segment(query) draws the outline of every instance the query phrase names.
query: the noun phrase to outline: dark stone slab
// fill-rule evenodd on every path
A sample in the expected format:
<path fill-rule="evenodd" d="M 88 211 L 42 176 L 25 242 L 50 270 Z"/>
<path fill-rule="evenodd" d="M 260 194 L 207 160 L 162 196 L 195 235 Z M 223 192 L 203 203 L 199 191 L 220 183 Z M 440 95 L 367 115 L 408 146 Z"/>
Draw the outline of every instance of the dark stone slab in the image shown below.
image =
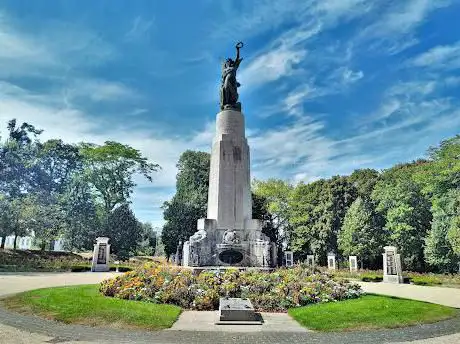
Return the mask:
<path fill-rule="evenodd" d="M 260 316 L 258 317 L 256 313 L 252 304 L 249 299 L 237 298 L 221 298 L 219 305 L 219 322 L 236 322 L 244 324 L 246 322 L 260 322 Z"/>

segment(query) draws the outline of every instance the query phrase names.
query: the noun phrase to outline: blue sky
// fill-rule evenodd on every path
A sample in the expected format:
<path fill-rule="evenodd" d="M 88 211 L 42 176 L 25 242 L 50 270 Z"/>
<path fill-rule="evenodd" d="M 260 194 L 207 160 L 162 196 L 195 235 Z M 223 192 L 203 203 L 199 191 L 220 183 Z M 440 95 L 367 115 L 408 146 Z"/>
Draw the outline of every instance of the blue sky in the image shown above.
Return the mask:
<path fill-rule="evenodd" d="M 297 182 L 350 173 L 355 169 L 369 167 L 379 169 L 424 156 L 427 147 L 459 133 L 460 122 L 460 0 L 345 0 L 199 1 L 119 1 L 62 0 L 58 1 L 0 0 L 0 122 L 5 124 L 11 118 L 29 122 L 45 130 L 43 138 L 59 137 L 68 142 L 117 140 L 132 145 L 163 167 L 151 184 L 140 179 L 132 202 L 138 218 L 160 226 L 163 222 L 160 205 L 174 194 L 176 160 L 185 149 L 210 150 L 218 104 L 218 90 L 221 60 L 234 54 L 234 44 L 241 39 L 245 43 L 239 75 L 240 89 L 252 158 L 252 176 L 258 178 L 278 177 Z"/>

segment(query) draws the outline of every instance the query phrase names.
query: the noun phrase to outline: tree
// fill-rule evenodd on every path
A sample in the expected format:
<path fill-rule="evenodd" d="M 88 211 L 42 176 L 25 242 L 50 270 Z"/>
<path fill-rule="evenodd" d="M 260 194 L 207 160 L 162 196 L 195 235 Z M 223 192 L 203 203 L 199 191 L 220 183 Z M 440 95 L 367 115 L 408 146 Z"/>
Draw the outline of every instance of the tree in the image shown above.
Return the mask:
<path fill-rule="evenodd" d="M 410 270 L 423 271 L 425 266 L 423 256 L 424 239 L 430 227 L 430 223 L 432 218 L 430 210 L 430 203 L 422 194 L 419 186 L 412 181 L 411 176 L 404 173 L 398 177 L 386 178 L 376 184 L 372 196 L 377 205 L 376 210 L 384 215 L 386 222 L 386 228 L 390 234 L 390 241 L 400 249 L 405 267 Z"/>
<path fill-rule="evenodd" d="M 338 236 L 338 242 L 339 248 L 345 256 L 356 255 L 361 259 L 361 269 L 366 261 L 370 267 L 375 266 L 375 263 L 381 255 L 383 248 L 386 244 L 387 236 L 383 227 L 383 220 L 379 214 L 375 212 L 374 206 L 370 200 L 358 197 L 352 204 L 348 210 L 345 217 L 342 229 Z"/>
<path fill-rule="evenodd" d="M 432 207 L 433 218 L 431 228 L 425 241 L 425 246 L 424 253 L 428 264 L 433 268 L 441 272 L 454 272 L 457 268 L 454 249 L 455 245 L 455 238 L 453 241 L 451 236 L 455 230 L 455 219 L 459 213 L 458 205 L 460 202 L 460 190 L 450 190 L 448 193 L 434 200 Z"/>
<path fill-rule="evenodd" d="M 291 213 L 290 217 L 293 230 L 291 242 L 292 248 L 299 258 L 306 258 L 306 255 L 310 253 L 316 255 L 321 265 L 326 263 L 327 252 L 338 252 L 337 241 L 337 236 L 341 229 L 346 212 L 352 203 L 356 198 L 356 190 L 346 177 L 336 176 L 328 180 L 321 180 L 308 184 L 298 184 L 294 191 L 290 203 Z"/>
<path fill-rule="evenodd" d="M 117 255 L 119 259 L 124 260 L 128 259 L 133 254 L 134 254 L 142 237 L 142 226 L 133 213 L 128 204 L 122 204 L 113 210 L 109 215 L 107 229 L 102 233 L 106 236 L 110 238 L 111 248 L 112 252 Z"/>
<path fill-rule="evenodd" d="M 293 191 L 293 186 L 284 180 L 276 179 L 270 179 L 266 181 L 254 180 L 252 185 L 253 193 L 253 217 L 265 220 L 264 228 L 263 232 L 269 237 L 271 241 L 276 243 L 278 251 L 278 260 L 281 264 L 283 245 L 289 243 L 289 236 L 292 228 L 289 221 L 289 200 Z"/>
<path fill-rule="evenodd" d="M 379 179 L 380 175 L 379 172 L 373 169 L 356 169 L 348 178 L 349 182 L 356 188 L 357 195 L 364 199 L 364 198 L 368 199 L 370 198 L 375 185 Z"/>
<path fill-rule="evenodd" d="M 98 205 L 96 202 L 95 196 L 92 191 L 91 185 L 78 175 L 74 175 L 62 196 L 61 202 L 65 215 L 66 229 L 63 236 L 66 249 L 74 250 L 86 250 L 91 249 L 101 227 L 101 210 L 98 216 Z"/>
<path fill-rule="evenodd" d="M 142 255 L 153 256 L 155 252 L 157 241 L 157 235 L 153 228 L 153 226 L 149 223 L 141 223 L 142 231 L 141 241 L 139 244 L 137 253 L 138 255 Z"/>
<path fill-rule="evenodd" d="M 65 214 L 59 204 L 54 203 L 50 203 L 35 195 L 31 194 L 23 197 L 21 204 L 20 217 L 20 222 L 27 231 L 34 233 L 35 239 L 42 250 L 48 249 L 48 244 L 62 235 L 65 229 Z"/>
<path fill-rule="evenodd" d="M 31 135 L 35 139 L 42 131 L 27 123 L 24 123 L 17 128 L 15 119 L 8 122 L 8 127 L 9 135 L 5 142 L 0 145 L 0 192 L 7 196 L 11 199 L 20 197 L 27 192 L 33 191 L 37 184 L 36 177 L 40 173 L 37 173 L 36 160 L 36 141 L 32 140 Z"/>
<path fill-rule="evenodd" d="M 208 153 L 192 151 L 189 150 L 182 153 L 177 164 L 178 172 L 176 178 L 176 193 L 171 200 L 163 204 L 163 210 L 164 218 L 166 222 L 162 231 L 162 241 L 164 245 L 165 253 L 167 257 L 175 253 L 178 245 L 180 241 L 185 242 L 197 229 L 197 220 L 206 217 L 208 188 L 209 183 L 210 157 Z"/>
<path fill-rule="evenodd" d="M 143 157 L 139 151 L 127 145 L 111 141 L 107 141 L 104 145 L 100 146 L 86 143 L 81 144 L 80 151 L 83 157 L 84 167 L 84 174 L 87 180 L 97 191 L 98 195 L 102 200 L 104 207 L 105 213 L 108 214 L 118 206 L 128 202 L 134 188 L 135 184 L 132 177 L 137 174 L 144 176 L 147 180 L 152 181 L 152 173 L 157 171 L 160 167 L 158 164 L 150 163 L 146 157 Z"/>
<path fill-rule="evenodd" d="M 37 142 L 37 163 L 40 173 L 39 185 L 41 190 L 49 196 L 56 194 L 64 193 L 66 186 L 71 182 L 73 174 L 77 171 L 81 170 L 82 166 L 82 158 L 77 147 L 73 145 L 63 143 L 63 140 L 53 139 L 43 143 Z"/>

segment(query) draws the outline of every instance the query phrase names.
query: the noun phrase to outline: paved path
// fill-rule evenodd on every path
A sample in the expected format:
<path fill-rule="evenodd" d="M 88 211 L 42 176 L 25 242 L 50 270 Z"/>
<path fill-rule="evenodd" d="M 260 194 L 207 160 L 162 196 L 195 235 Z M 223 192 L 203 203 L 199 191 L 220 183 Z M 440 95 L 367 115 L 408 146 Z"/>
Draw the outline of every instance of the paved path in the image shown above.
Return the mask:
<path fill-rule="evenodd" d="M 96 284 L 106 279 L 116 276 L 118 274 L 113 272 L 103 273 L 81 272 L 79 273 L 26 273 L 4 274 L 0 273 L 0 297 L 11 294 L 13 294 L 29 290 L 56 286 L 60 286 L 86 284 Z"/>
<path fill-rule="evenodd" d="M 457 308 L 460 308 L 460 289 L 456 288 L 434 287 L 430 287 L 407 284 L 374 283 L 368 282 L 359 282 L 365 292 L 386 295 L 423 301 L 434 303 Z"/>
<path fill-rule="evenodd" d="M 253 325 L 257 328 L 220 328 L 218 334 L 209 331 L 214 312 L 205 312 L 197 319 L 197 312 L 184 312 L 181 318 L 172 329 L 159 332 L 133 331 L 87 327 L 76 325 L 66 325 L 36 317 L 26 316 L 9 312 L 0 308 L 0 344 L 27 344 L 61 343 L 72 344 L 119 343 L 197 343 L 203 344 L 220 343 L 291 343 L 326 343 L 330 344 L 349 343 L 405 343 L 409 342 L 419 344 L 460 344 L 460 333 L 456 333 L 460 328 L 460 318 L 437 323 L 394 330 L 387 330 L 340 333 L 317 333 L 305 331 L 285 315 L 263 314 L 267 322 L 263 325 Z M 0 274 L 0 297 L 18 292 L 45 287 L 97 283 L 107 278 L 113 277 L 116 273 L 21 273 L 19 274 Z M 448 305 L 460 308 L 459 289 L 366 283 L 362 282 L 364 291 L 421 300 Z"/>

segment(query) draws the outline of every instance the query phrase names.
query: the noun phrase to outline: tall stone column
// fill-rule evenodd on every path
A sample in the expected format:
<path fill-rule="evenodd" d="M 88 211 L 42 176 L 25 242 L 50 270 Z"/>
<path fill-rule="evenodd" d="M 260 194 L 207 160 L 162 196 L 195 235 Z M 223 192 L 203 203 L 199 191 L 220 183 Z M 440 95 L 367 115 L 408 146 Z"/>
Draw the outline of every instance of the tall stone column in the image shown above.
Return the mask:
<path fill-rule="evenodd" d="M 252 218 L 252 205 L 250 189 L 250 168 L 249 149 L 245 135 L 244 120 L 244 116 L 240 111 L 232 110 L 223 110 L 217 115 L 216 128 L 216 134 L 214 138 L 212 146 L 207 217 L 210 219 L 216 219 L 218 229 L 230 229 L 241 230 L 245 228 L 245 221 Z"/>

